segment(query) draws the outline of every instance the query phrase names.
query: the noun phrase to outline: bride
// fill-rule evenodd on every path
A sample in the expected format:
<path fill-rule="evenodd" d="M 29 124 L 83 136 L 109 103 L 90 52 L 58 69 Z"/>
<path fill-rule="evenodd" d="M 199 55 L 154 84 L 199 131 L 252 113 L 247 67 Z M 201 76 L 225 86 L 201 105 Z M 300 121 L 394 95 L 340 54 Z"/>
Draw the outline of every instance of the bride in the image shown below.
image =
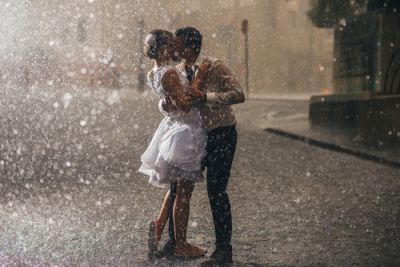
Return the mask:
<path fill-rule="evenodd" d="M 186 78 L 170 64 L 174 51 L 173 34 L 164 30 L 153 30 L 145 39 L 145 55 L 155 61 L 155 65 L 148 75 L 148 84 L 160 98 L 159 105 L 160 110 L 165 116 L 155 133 L 148 147 L 141 158 L 142 164 L 139 171 L 148 176 L 151 184 L 161 187 L 169 187 L 170 183 L 177 182 L 177 191 L 173 211 L 175 239 L 175 247 L 174 256 L 178 258 L 189 258 L 203 256 L 207 251 L 202 248 L 187 243 L 186 236 L 190 206 L 190 201 L 195 183 L 204 179 L 201 169 L 201 161 L 205 155 L 206 133 L 203 128 L 199 112 L 191 103 L 187 95 L 189 91 L 193 94 L 199 93 L 201 84 L 206 74 L 208 67 L 206 63 L 201 65 L 191 87 Z M 168 217 L 168 208 L 170 191 L 165 196 L 158 218 L 150 223 L 149 236 L 149 257 L 157 252 L 162 233 Z"/>

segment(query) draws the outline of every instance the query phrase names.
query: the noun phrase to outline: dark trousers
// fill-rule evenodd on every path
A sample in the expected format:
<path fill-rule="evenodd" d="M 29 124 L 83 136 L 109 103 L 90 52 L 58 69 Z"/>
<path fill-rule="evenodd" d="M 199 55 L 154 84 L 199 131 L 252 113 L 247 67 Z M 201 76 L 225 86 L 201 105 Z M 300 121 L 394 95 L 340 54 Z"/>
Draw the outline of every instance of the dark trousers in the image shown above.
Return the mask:
<path fill-rule="evenodd" d="M 173 213 L 173 208 L 177 192 L 177 182 L 174 182 L 170 184 L 170 193 L 168 209 L 168 217 L 169 223 L 168 227 L 169 237 L 169 242 L 173 242 L 171 243 L 175 244 L 174 228 Z"/>
<path fill-rule="evenodd" d="M 222 249 L 227 249 L 231 246 L 232 228 L 232 219 L 230 202 L 226 191 L 230 175 L 230 172 L 236 148 L 237 136 L 236 126 L 230 126 L 226 127 L 221 127 L 208 132 L 207 149 L 207 154 L 203 162 L 202 168 L 207 167 L 207 190 L 215 229 L 216 247 Z M 175 241 L 173 219 L 172 215 L 173 205 L 176 195 L 176 183 L 171 183 L 170 191 L 169 216 L 169 232 L 170 240 L 174 242 Z"/>

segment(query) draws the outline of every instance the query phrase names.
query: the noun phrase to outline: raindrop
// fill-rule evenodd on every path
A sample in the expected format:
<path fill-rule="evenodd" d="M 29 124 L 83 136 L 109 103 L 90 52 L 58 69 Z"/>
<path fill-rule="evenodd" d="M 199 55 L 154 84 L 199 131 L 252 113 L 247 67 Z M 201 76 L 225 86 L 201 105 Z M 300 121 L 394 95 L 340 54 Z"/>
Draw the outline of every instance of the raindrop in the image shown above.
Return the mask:
<path fill-rule="evenodd" d="M 72 99 L 72 95 L 69 93 L 65 93 L 63 97 L 64 109 L 68 107 L 69 106 Z"/>

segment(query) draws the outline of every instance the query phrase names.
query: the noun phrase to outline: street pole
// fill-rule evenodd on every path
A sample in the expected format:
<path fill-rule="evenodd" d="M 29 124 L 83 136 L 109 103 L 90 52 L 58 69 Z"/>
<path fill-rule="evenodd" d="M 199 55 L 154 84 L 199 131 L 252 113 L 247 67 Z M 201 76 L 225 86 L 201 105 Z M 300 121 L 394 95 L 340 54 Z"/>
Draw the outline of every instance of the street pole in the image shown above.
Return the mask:
<path fill-rule="evenodd" d="M 138 89 L 140 92 L 144 91 L 145 79 L 145 75 L 143 67 L 143 55 L 142 48 L 144 40 L 144 34 L 145 22 L 143 18 L 140 18 L 137 24 L 137 28 L 139 32 L 138 45 L 139 56 L 138 69 L 138 76 L 137 85 Z"/>
<path fill-rule="evenodd" d="M 105 33 L 105 15 L 104 0 L 102 0 L 101 3 L 101 41 L 102 49 L 105 50 L 105 35 L 104 37 Z"/>
<path fill-rule="evenodd" d="M 241 29 L 244 35 L 245 45 L 244 47 L 245 51 L 245 80 L 246 92 L 248 98 L 249 96 L 249 55 L 248 36 L 248 20 L 246 19 L 245 18 L 242 22 Z"/>

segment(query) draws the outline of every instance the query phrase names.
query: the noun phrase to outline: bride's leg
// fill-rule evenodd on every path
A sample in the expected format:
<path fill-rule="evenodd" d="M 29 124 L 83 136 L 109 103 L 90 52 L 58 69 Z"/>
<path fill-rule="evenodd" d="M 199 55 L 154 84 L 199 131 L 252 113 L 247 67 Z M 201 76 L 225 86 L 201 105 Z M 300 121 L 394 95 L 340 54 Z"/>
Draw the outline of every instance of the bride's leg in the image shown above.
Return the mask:
<path fill-rule="evenodd" d="M 203 256 L 207 251 L 201 248 L 193 246 L 187 243 L 186 239 L 187 235 L 187 229 L 190 210 L 190 201 L 194 187 L 194 183 L 186 180 L 178 181 L 176 198 L 174 206 L 174 211 L 173 216 L 174 220 L 175 232 L 176 247 L 175 254 L 177 256 L 192 257 Z"/>
<path fill-rule="evenodd" d="M 178 180 L 176 199 L 174 205 L 174 211 L 173 216 L 175 229 L 175 233 L 176 245 L 180 246 L 186 243 L 186 237 L 188 221 L 190 210 L 190 201 L 194 187 L 194 183 L 186 180 Z"/>
<path fill-rule="evenodd" d="M 168 191 L 165 197 L 158 217 L 155 221 L 151 221 L 149 227 L 148 248 L 149 246 L 149 255 L 153 255 L 158 249 L 158 246 L 161 239 L 161 236 L 167 220 L 168 220 L 168 208 L 170 196 L 170 191 Z"/>
<path fill-rule="evenodd" d="M 170 198 L 170 191 L 168 191 L 165 196 L 160 212 L 158 217 L 156 221 L 158 228 L 161 229 L 160 236 L 162 232 L 168 219 L 168 215 Z"/>

